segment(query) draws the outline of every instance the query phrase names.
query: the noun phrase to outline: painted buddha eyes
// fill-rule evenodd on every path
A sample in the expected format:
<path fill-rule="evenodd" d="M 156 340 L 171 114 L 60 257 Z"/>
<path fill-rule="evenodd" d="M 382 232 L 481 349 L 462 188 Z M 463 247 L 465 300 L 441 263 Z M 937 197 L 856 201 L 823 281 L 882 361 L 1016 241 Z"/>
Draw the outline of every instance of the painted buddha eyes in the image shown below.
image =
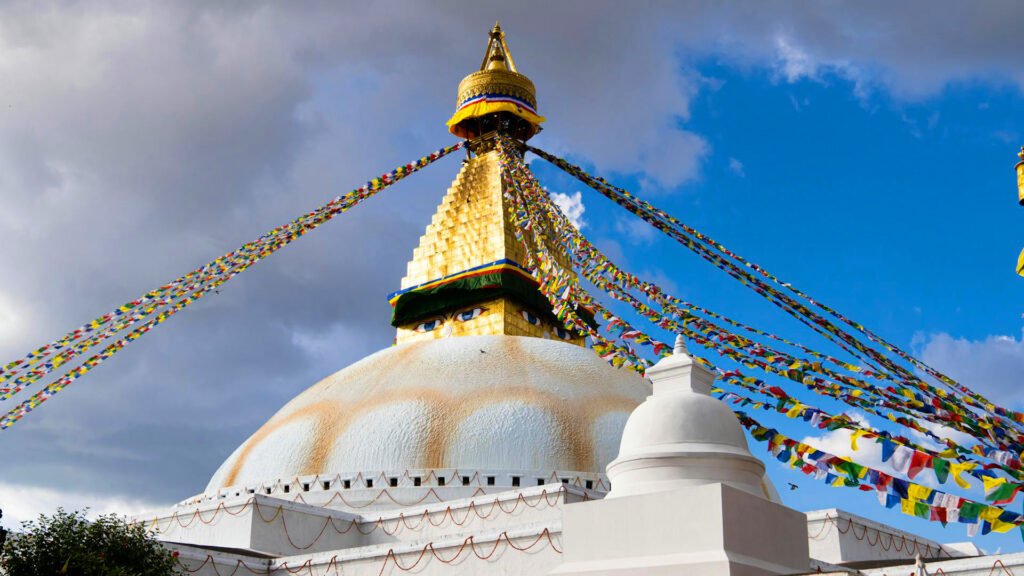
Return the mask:
<path fill-rule="evenodd" d="M 460 322 L 465 322 L 476 318 L 480 316 L 487 308 L 477 307 L 476 308 L 465 310 L 456 314 L 455 319 Z"/>
<path fill-rule="evenodd" d="M 540 326 L 541 322 L 540 318 L 531 312 L 527 310 L 521 310 L 521 314 L 524 319 L 530 324 L 534 326 Z"/>
<path fill-rule="evenodd" d="M 422 323 L 416 326 L 415 331 L 423 333 L 430 332 L 438 328 L 442 323 L 442 319 L 434 319 L 429 321 Z"/>
<path fill-rule="evenodd" d="M 415 327 L 415 331 L 421 333 L 433 332 L 444 327 L 446 331 L 445 336 L 450 336 L 454 327 L 454 322 L 462 323 L 472 321 L 487 312 L 488 308 L 481 306 L 462 310 L 453 314 L 446 314 L 421 323 Z M 540 316 L 527 309 L 519 309 L 520 314 L 531 326 L 543 328 L 545 323 Z M 552 328 L 558 339 L 571 342 L 576 336 L 564 327 L 553 324 L 547 327 Z M 547 331 L 544 337 L 549 337 Z"/>
<path fill-rule="evenodd" d="M 540 317 L 527 309 L 521 309 L 520 313 L 525 320 L 532 326 L 541 327 L 544 323 Z M 574 335 L 568 330 L 563 327 L 556 325 L 549 326 L 554 329 L 559 339 L 570 341 L 574 338 Z"/>
<path fill-rule="evenodd" d="M 415 328 L 415 332 L 425 333 L 435 331 L 445 324 L 445 320 L 454 320 L 458 322 L 466 322 L 477 318 L 489 309 L 482 307 L 474 307 L 476 308 L 467 309 L 445 317 L 440 317 L 418 324 Z"/>

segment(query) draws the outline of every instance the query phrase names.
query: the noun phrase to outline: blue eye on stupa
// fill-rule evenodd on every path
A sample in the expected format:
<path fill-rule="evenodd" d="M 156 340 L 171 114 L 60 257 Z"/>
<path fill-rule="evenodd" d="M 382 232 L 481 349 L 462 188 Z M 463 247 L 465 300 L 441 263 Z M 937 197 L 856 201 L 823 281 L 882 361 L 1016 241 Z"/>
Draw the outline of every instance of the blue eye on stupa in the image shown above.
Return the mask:
<path fill-rule="evenodd" d="M 466 310 L 458 313 L 455 317 L 457 321 L 463 322 L 468 321 L 474 319 L 478 317 L 487 309 L 478 307 L 472 309 Z"/>
<path fill-rule="evenodd" d="M 440 326 L 442 320 L 436 319 L 419 324 L 415 330 L 418 332 L 429 332 L 434 330 Z"/>
<path fill-rule="evenodd" d="M 571 340 L 573 336 L 569 331 L 562 327 L 556 327 L 556 332 L 559 338 L 566 340 Z"/>
<path fill-rule="evenodd" d="M 540 318 L 531 312 L 527 310 L 522 310 L 521 313 L 524 319 L 530 324 L 536 326 L 540 326 L 541 322 Z"/>

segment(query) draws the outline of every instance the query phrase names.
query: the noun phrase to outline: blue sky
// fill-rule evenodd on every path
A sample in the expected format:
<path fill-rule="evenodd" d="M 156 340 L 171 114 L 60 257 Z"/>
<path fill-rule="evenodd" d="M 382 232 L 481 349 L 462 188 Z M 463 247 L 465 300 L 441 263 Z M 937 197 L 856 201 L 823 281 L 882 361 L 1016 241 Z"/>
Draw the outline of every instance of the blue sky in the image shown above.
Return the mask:
<path fill-rule="evenodd" d="M 1021 280 L 1012 269 L 1023 245 L 1013 166 L 1024 136 L 1021 8 L 1013 2 L 960 3 L 650 3 L 628 9 L 615 3 L 427 4 L 250 3 L 236 6 L 51 3 L 11 2 L 0 7 L 0 63 L 6 90 L 0 118 L 0 260 L 11 273 L 0 287 L 0 358 L 11 358 L 222 253 L 385 170 L 453 141 L 444 129 L 458 80 L 478 65 L 487 28 L 500 17 L 516 62 L 538 85 L 539 107 L 550 121 L 535 143 L 620 183 L 1005 405 L 1022 408 L 1017 377 L 1023 370 Z M 279 407 L 308 385 L 391 342 L 386 294 L 396 288 L 419 235 L 456 171 L 454 159 L 425 171 L 235 279 L 220 295 L 180 315 L 0 437 L 0 501 L 7 525 L 57 505 L 137 512 L 199 493 L 218 464 Z M 706 307 L 818 347 L 820 339 L 679 245 L 638 228 L 621 209 L 537 161 L 535 171 L 554 192 L 583 194 L 585 232 L 624 266 Z M 941 528 L 881 510 L 871 496 L 818 486 L 768 463 L 779 486 L 797 477 L 801 488 L 784 496 L 800 510 L 835 505 L 944 541 L 964 539 L 962 527 Z M 985 549 L 1024 549 L 1017 534 L 978 539 Z"/>

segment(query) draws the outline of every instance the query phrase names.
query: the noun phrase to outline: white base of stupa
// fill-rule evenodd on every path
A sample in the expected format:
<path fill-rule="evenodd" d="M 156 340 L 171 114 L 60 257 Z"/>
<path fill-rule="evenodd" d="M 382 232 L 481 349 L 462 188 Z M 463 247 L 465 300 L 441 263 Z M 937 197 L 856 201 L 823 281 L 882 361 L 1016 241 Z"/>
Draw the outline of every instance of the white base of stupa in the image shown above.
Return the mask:
<path fill-rule="evenodd" d="M 669 491 L 566 505 L 563 514 L 564 563 L 550 573 L 560 575 L 619 576 L 630 574 L 687 576 L 758 576 L 807 573 L 808 569 L 807 520 L 804 514 L 721 483 L 716 483 Z"/>

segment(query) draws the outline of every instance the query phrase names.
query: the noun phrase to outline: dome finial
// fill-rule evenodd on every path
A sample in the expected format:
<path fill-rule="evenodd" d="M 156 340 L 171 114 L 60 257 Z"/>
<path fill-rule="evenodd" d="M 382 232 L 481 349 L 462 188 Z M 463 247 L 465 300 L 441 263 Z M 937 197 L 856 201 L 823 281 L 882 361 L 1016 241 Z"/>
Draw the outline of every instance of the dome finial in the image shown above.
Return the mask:
<path fill-rule="evenodd" d="M 479 69 L 465 77 L 459 84 L 454 115 L 448 120 L 447 125 L 451 134 L 468 139 L 472 139 L 495 130 L 522 141 L 527 140 L 538 132 L 545 119 L 537 113 L 536 90 L 529 78 L 519 72 L 506 42 L 499 22 L 488 32 L 488 40 L 484 56 Z"/>
<path fill-rule="evenodd" d="M 688 354 L 688 350 L 685 343 L 685 339 L 682 334 L 678 334 L 676 338 L 673 351 L 673 355 Z"/>
<path fill-rule="evenodd" d="M 489 34 L 489 39 L 484 58 L 480 70 L 499 70 L 517 72 L 514 61 L 505 42 L 504 34 L 497 20 L 495 25 L 491 30 Z"/>

